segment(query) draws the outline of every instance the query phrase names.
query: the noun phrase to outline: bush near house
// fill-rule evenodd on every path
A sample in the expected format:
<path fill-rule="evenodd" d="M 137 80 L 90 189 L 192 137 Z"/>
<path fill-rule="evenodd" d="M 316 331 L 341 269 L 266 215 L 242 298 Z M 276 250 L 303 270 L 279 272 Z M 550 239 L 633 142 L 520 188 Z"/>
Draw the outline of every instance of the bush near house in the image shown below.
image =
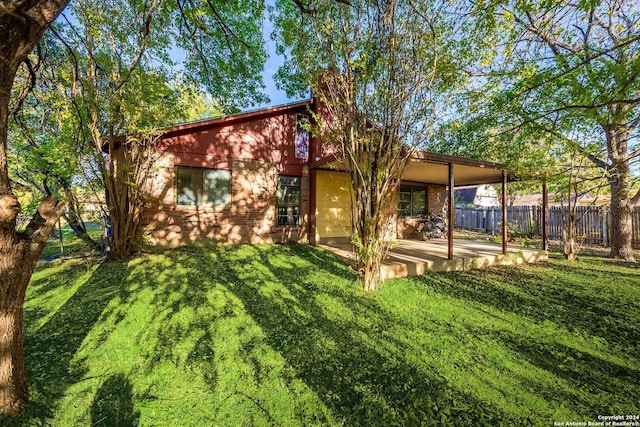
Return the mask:
<path fill-rule="evenodd" d="M 596 421 L 599 415 L 640 414 L 640 273 L 637 266 L 594 256 L 570 264 L 556 258 L 541 265 L 496 268 L 463 273 L 442 273 L 389 281 L 376 293 L 361 292 L 351 271 L 331 255 L 311 246 L 241 246 L 197 245 L 159 253 L 143 254 L 127 262 L 81 259 L 43 264 L 34 274 L 25 305 L 26 353 L 32 400 L 19 420 L 0 419 L 1 425 L 115 426 L 361 425 L 550 426 L 555 422 Z"/>

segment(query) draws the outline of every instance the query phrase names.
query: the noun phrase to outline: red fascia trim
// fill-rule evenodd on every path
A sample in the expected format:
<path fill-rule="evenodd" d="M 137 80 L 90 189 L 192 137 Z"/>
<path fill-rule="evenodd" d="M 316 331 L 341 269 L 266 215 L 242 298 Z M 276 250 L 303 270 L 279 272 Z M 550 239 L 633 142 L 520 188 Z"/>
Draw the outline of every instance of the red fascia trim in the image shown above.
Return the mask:
<path fill-rule="evenodd" d="M 306 106 L 313 105 L 314 99 L 308 99 L 306 100 L 250 111 L 188 123 L 186 123 L 158 130 L 164 139 L 190 132 L 203 127 L 226 125 L 258 118 L 282 113 L 290 110 L 294 110 Z M 126 136 L 119 136 L 114 138 L 114 140 L 116 146 L 124 142 Z M 103 152 L 108 153 L 108 140 L 103 145 Z"/>
<path fill-rule="evenodd" d="M 183 133 L 204 127 L 208 127 L 234 124 L 238 122 L 246 121 L 268 116 L 280 114 L 292 110 L 298 109 L 312 104 L 314 100 L 306 100 L 257 110 L 245 112 L 189 123 L 182 124 L 171 128 L 164 129 L 164 136 L 168 137 Z"/>

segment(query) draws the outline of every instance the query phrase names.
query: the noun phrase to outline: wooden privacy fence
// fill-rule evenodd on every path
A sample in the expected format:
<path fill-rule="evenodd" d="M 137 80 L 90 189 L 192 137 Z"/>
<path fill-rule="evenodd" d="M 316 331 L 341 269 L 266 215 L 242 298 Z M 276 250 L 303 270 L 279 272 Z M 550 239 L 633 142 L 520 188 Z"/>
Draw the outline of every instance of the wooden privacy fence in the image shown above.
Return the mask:
<path fill-rule="evenodd" d="M 607 206 L 577 206 L 576 211 L 576 239 L 587 244 L 609 246 L 610 226 L 610 213 Z M 466 206 L 456 206 L 455 229 L 465 229 L 495 235 L 501 235 L 502 217 L 502 207 L 486 207 L 482 208 Z M 510 234 L 518 236 L 541 236 L 542 218 L 542 208 L 538 206 L 512 206 L 507 208 L 508 228 Z M 550 206 L 549 210 L 548 235 L 550 240 L 561 240 L 567 228 L 568 206 Z M 640 206 L 633 209 L 633 236 L 632 243 L 635 248 L 640 248 Z"/>

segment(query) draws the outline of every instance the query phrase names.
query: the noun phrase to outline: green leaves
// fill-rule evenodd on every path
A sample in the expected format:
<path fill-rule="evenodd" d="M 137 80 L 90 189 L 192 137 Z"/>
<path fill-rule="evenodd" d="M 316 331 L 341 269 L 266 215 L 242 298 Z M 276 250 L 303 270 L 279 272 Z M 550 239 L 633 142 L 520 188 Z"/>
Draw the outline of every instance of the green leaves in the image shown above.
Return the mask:
<path fill-rule="evenodd" d="M 329 0 L 312 2 L 312 7 L 300 2 L 298 9 L 285 2 L 278 3 L 276 42 L 291 62 L 279 71 L 284 86 L 291 92 L 310 85 L 319 104 L 316 131 L 348 166 L 354 203 L 351 210 L 353 236 L 352 241 L 356 247 L 358 267 L 365 289 L 374 290 L 380 280 L 376 272 L 389 247 L 386 221 L 393 208 L 395 190 L 409 157 L 414 150 L 425 145 L 431 133 L 437 110 L 457 76 L 456 58 L 451 40 L 455 37 L 454 22 L 446 18 L 450 11 L 447 2 L 392 1 L 379 3 L 359 0 L 346 3 Z"/>
<path fill-rule="evenodd" d="M 266 52 L 262 35 L 262 21 L 265 10 L 262 0 L 234 1 L 176 2 L 172 13 L 177 46 L 183 49 L 186 55 L 185 62 L 185 76 L 205 86 L 215 99 L 228 110 L 264 102 L 268 100 L 261 92 L 263 86 L 260 75 L 266 56 Z"/>
<path fill-rule="evenodd" d="M 564 156 L 577 149 L 585 156 L 606 149 L 606 123 L 628 123 L 631 134 L 638 134 L 633 120 L 638 116 L 640 61 L 636 52 L 639 34 L 640 10 L 622 1 L 613 12 L 604 2 L 582 1 L 576 5 L 558 1 L 531 2 L 519 1 L 514 3 L 498 2 L 477 2 L 470 10 L 472 19 L 464 27 L 471 32 L 464 38 L 475 47 L 478 60 L 470 69 L 479 76 L 470 81 L 474 83 L 461 91 L 458 113 L 463 123 L 457 117 L 446 126 L 436 147 L 461 153 L 486 156 L 490 159 L 507 163 L 510 167 L 537 171 L 552 166 L 553 161 L 565 162 Z M 443 137 L 456 134 L 456 141 L 445 141 Z"/>

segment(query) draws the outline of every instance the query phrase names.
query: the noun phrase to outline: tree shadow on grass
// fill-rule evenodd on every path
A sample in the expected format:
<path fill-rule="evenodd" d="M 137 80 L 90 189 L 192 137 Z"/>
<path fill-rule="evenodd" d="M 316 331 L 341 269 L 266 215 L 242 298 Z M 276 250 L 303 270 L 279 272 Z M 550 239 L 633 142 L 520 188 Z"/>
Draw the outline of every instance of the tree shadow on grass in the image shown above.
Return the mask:
<path fill-rule="evenodd" d="M 85 280 L 70 297 L 45 324 L 38 328 L 29 327 L 30 324 L 37 322 L 43 311 L 37 308 L 25 310 L 25 347 L 26 365 L 30 391 L 30 400 L 21 416 L 13 419 L 0 419 L 8 425 L 47 425 L 57 402 L 64 394 L 67 388 L 80 379 L 85 372 L 82 362 L 72 362 L 81 344 L 99 319 L 104 309 L 114 296 L 121 291 L 121 279 L 123 272 L 120 262 L 101 263 L 94 272 L 88 275 L 86 265 L 74 265 L 65 271 L 65 276 L 74 280 Z"/>
<path fill-rule="evenodd" d="M 632 366 L 639 361 L 637 351 L 640 345 L 640 318 L 637 314 L 639 301 L 620 298 L 625 292 L 604 292 L 594 285 L 607 286 L 586 276 L 592 273 L 600 278 L 603 270 L 593 266 L 581 267 L 562 264 L 532 268 L 493 268 L 488 270 L 456 273 L 432 273 L 417 279 L 439 293 L 465 301 L 487 314 L 498 311 L 515 314 L 509 321 L 516 322 L 517 317 L 527 318 L 538 324 L 552 322 L 561 330 L 565 328 L 576 336 L 576 347 L 566 344 L 556 335 L 534 334 L 516 334 L 502 330 L 494 332 L 498 340 L 517 355 L 543 371 L 550 373 L 559 380 L 557 384 L 532 382 L 532 377 L 519 379 L 527 389 L 536 390 L 539 395 L 554 405 L 564 406 L 571 401 L 574 412 L 590 417 L 594 414 L 615 413 L 632 413 L 637 411 L 640 385 L 640 370 Z M 592 353 L 577 348 L 584 343 L 588 348 L 591 340 L 599 350 Z M 561 331 L 567 340 L 571 340 L 571 335 Z"/>
<path fill-rule="evenodd" d="M 338 266 L 334 257 L 309 246 L 282 247 L 277 261 L 271 252 L 257 251 L 265 270 L 257 270 L 256 266 L 233 262 L 220 268 L 221 280 L 242 301 L 245 308 L 266 334 L 265 341 L 286 359 L 297 377 L 310 387 L 331 411 L 337 423 L 348 425 L 514 425 L 524 421 L 512 419 L 489 403 L 476 401 L 472 396 L 451 387 L 438 373 L 424 365 L 417 366 L 405 359 L 406 345 L 385 333 L 394 315 L 384 310 L 354 286 L 331 285 L 336 282 L 354 281 L 354 276 L 348 270 Z M 305 265 L 295 262 L 296 256 L 306 261 Z M 283 262 L 288 253 L 291 257 L 292 263 Z M 258 373 L 260 361 L 254 359 Z M 249 356 L 251 348 L 245 348 L 245 354 Z"/>
<path fill-rule="evenodd" d="M 468 394 L 451 386 L 432 368 L 410 362 L 405 355 L 406 345 L 384 331 L 393 328 L 394 314 L 379 307 L 373 298 L 358 289 L 352 271 L 332 255 L 309 246 L 238 246 L 195 245 L 175 250 L 161 265 L 172 273 L 161 279 L 154 277 L 154 268 L 140 268 L 130 272 L 129 282 L 154 283 L 154 297 L 149 303 L 155 310 L 150 324 L 155 340 L 144 364 L 150 373 L 156 366 L 172 363 L 181 369 L 199 372 L 211 393 L 210 413 L 203 415 L 216 423 L 234 425 L 240 420 L 245 424 L 338 425 L 514 425 L 519 423 L 490 403 L 478 401 Z M 154 390 L 150 389 L 138 396 L 137 400 L 155 399 Z M 233 342 L 229 346 L 220 343 L 223 332 Z M 270 385 L 278 389 L 266 393 L 260 388 Z M 132 301 L 122 301 L 125 308 Z"/>
<path fill-rule="evenodd" d="M 579 269 L 586 283 L 591 279 L 596 280 L 601 280 L 604 274 L 610 280 L 610 285 L 614 282 L 619 283 L 623 283 L 627 286 L 640 287 L 640 273 L 636 270 L 640 270 L 640 263 L 616 260 L 610 258 L 596 257 L 585 257 L 577 260 L 571 263 L 565 262 L 557 262 L 553 264 L 554 270 L 572 275 Z"/>
<path fill-rule="evenodd" d="M 572 402 L 575 412 L 590 416 L 597 414 L 612 414 L 635 413 L 639 410 L 638 402 L 640 386 L 640 370 L 619 365 L 576 349 L 551 340 L 547 341 L 536 340 L 529 337 L 517 336 L 503 331 L 499 334 L 501 341 L 514 351 L 536 366 L 566 381 L 572 396 L 562 396 L 557 388 L 542 387 L 538 384 L 531 384 L 532 388 L 537 390 L 547 401 Z M 576 392 L 584 393 L 591 398 L 587 401 L 577 396 Z"/>
<path fill-rule="evenodd" d="M 134 411 L 133 400 L 133 386 L 125 374 L 115 374 L 108 377 L 99 387 L 94 398 L 91 408 L 91 425 L 98 427 L 132 427 L 137 425 L 140 415 L 139 411 Z"/>
<path fill-rule="evenodd" d="M 636 314 L 640 308 L 639 301 L 624 301 L 596 292 L 588 294 L 577 288 L 575 282 L 560 276 L 547 276 L 544 270 L 533 270 L 533 272 L 519 268 L 506 267 L 502 268 L 497 267 L 492 269 L 450 273 L 431 273 L 421 278 L 416 278 L 437 292 L 529 318 L 536 322 L 551 321 L 571 331 L 578 331 L 583 334 L 604 338 L 611 345 L 623 348 L 640 344 L 640 317 Z M 501 286 L 504 284 L 515 287 L 511 289 Z"/>

